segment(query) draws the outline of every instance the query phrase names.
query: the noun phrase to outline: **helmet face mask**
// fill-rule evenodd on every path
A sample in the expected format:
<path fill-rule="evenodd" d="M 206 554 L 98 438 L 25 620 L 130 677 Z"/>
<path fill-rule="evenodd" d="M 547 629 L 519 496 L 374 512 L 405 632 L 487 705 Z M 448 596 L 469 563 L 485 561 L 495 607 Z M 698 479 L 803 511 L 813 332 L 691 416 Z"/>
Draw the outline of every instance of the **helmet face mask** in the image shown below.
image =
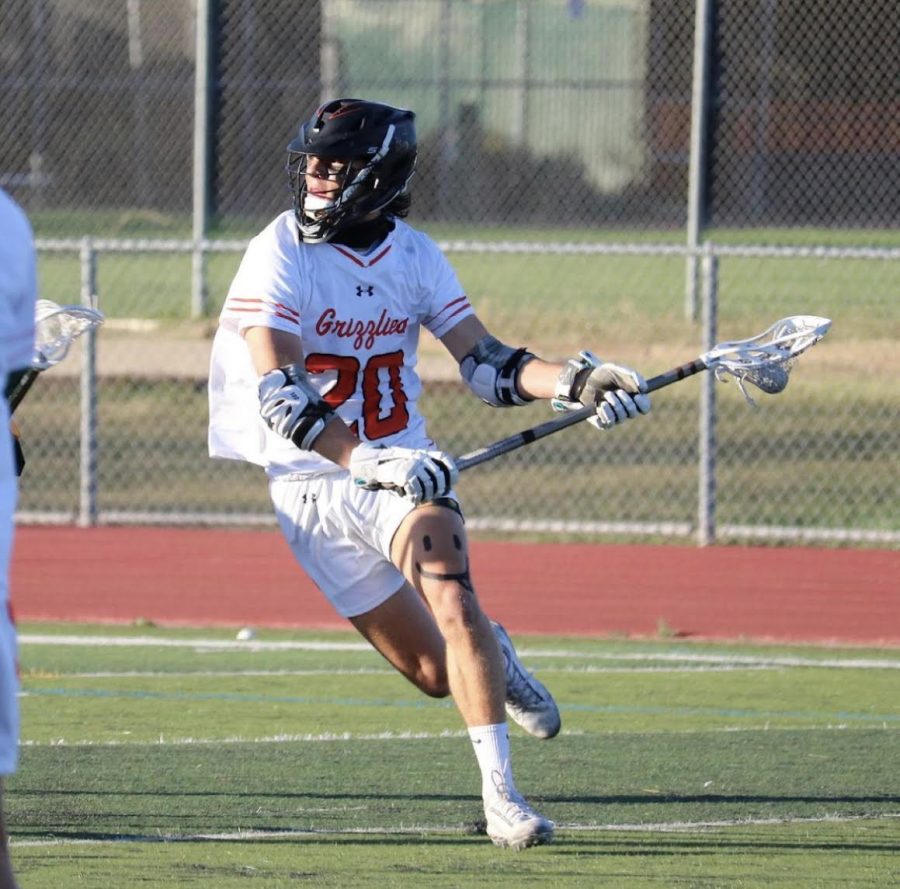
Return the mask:
<path fill-rule="evenodd" d="M 406 196 L 409 182 L 415 170 L 416 146 L 414 115 L 411 111 L 364 100 L 338 99 L 320 106 L 309 120 L 301 124 L 297 137 L 288 145 L 288 169 L 294 200 L 294 210 L 303 241 L 307 243 L 327 242 L 344 230 L 384 211 L 399 198 Z M 309 193 L 307 175 L 310 157 L 315 157 L 330 167 L 329 161 L 346 163 L 346 168 L 321 177 L 336 183 L 338 188 L 326 195 Z"/>

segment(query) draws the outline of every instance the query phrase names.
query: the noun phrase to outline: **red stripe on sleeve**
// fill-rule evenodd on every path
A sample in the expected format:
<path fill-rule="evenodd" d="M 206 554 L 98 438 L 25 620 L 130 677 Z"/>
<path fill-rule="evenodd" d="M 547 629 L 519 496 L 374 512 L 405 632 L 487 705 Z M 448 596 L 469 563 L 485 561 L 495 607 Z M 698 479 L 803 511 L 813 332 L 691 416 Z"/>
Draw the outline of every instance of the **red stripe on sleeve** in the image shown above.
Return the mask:
<path fill-rule="evenodd" d="M 447 304 L 435 314 L 425 319 L 424 324 L 430 325 L 446 312 L 461 303 L 464 304 L 450 314 L 448 317 L 452 317 L 469 306 L 466 294 L 452 301 Z"/>

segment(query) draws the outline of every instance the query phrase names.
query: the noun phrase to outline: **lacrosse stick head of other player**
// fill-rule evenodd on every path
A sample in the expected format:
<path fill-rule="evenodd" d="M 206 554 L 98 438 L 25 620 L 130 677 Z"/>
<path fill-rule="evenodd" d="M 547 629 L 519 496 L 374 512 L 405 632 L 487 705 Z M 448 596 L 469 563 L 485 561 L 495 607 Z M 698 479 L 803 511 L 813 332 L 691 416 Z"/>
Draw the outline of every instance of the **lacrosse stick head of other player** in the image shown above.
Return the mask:
<path fill-rule="evenodd" d="M 42 299 L 37 301 L 35 309 L 35 344 L 31 366 L 36 370 L 44 370 L 57 364 L 65 358 L 73 341 L 84 333 L 100 325 L 104 319 L 103 314 L 97 309 L 74 305 L 61 306 L 50 300 Z"/>
<path fill-rule="evenodd" d="M 757 336 L 743 340 L 721 343 L 703 357 L 704 362 L 712 369 L 719 380 L 736 379 L 743 395 L 751 405 L 756 404 L 746 388 L 747 382 L 767 394 L 777 394 L 783 391 L 787 386 L 791 369 L 799 356 L 814 345 L 828 332 L 832 323 L 830 319 L 811 315 L 797 315 L 782 319 Z"/>
<path fill-rule="evenodd" d="M 411 111 L 361 99 L 336 99 L 320 106 L 308 121 L 301 123 L 298 134 L 288 145 L 288 172 L 294 199 L 294 208 L 303 241 L 312 244 L 330 241 L 340 232 L 356 224 L 385 214 L 405 216 L 409 208 L 408 186 L 415 169 L 417 154 L 415 114 Z"/>

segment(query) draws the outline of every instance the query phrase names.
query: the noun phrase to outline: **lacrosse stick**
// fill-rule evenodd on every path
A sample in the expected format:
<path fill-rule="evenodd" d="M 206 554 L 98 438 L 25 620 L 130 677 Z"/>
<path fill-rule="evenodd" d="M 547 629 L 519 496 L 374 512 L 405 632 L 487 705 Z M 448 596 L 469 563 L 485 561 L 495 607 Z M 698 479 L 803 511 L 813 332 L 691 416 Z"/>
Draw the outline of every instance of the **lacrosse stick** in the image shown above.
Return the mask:
<path fill-rule="evenodd" d="M 830 330 L 831 320 L 812 315 L 798 315 L 782 319 L 757 336 L 742 340 L 723 342 L 694 360 L 647 380 L 647 392 L 652 392 L 706 370 L 712 370 L 721 382 L 734 377 L 748 402 L 754 404 L 745 387 L 748 382 L 767 394 L 779 394 L 787 385 L 790 371 L 798 356 L 818 342 Z M 455 460 L 458 470 L 462 471 L 483 463 L 592 417 L 596 414 L 596 406 L 590 405 L 570 412 L 461 456 Z"/>
<path fill-rule="evenodd" d="M 41 372 L 60 363 L 66 356 L 74 340 L 103 323 L 104 317 L 100 310 L 77 305 L 61 306 L 50 300 L 42 299 L 37 301 L 35 309 L 35 344 L 31 365 L 15 384 L 8 396 L 10 414 L 19 405 Z"/>

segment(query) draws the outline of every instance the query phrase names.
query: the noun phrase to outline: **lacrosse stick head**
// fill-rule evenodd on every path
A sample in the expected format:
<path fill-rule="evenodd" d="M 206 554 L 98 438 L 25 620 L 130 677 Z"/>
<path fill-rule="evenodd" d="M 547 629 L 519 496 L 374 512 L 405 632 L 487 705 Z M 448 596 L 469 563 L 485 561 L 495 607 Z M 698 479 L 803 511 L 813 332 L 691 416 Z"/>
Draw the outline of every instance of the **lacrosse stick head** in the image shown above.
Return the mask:
<path fill-rule="evenodd" d="M 41 299 L 36 302 L 35 315 L 35 343 L 31 367 L 37 370 L 44 370 L 57 364 L 65 358 L 72 343 L 81 335 L 103 323 L 104 317 L 99 310 L 78 305 L 61 306 L 51 300 Z"/>
<path fill-rule="evenodd" d="M 719 344 L 706 357 L 707 366 L 714 370 L 717 379 L 724 381 L 730 377 L 736 379 L 741 392 L 751 405 L 756 404 L 746 388 L 747 382 L 767 394 L 777 394 L 783 391 L 787 386 L 791 369 L 799 356 L 814 345 L 828 332 L 832 323 L 830 319 L 812 315 L 797 315 L 782 319 L 757 336 L 742 340 Z"/>

